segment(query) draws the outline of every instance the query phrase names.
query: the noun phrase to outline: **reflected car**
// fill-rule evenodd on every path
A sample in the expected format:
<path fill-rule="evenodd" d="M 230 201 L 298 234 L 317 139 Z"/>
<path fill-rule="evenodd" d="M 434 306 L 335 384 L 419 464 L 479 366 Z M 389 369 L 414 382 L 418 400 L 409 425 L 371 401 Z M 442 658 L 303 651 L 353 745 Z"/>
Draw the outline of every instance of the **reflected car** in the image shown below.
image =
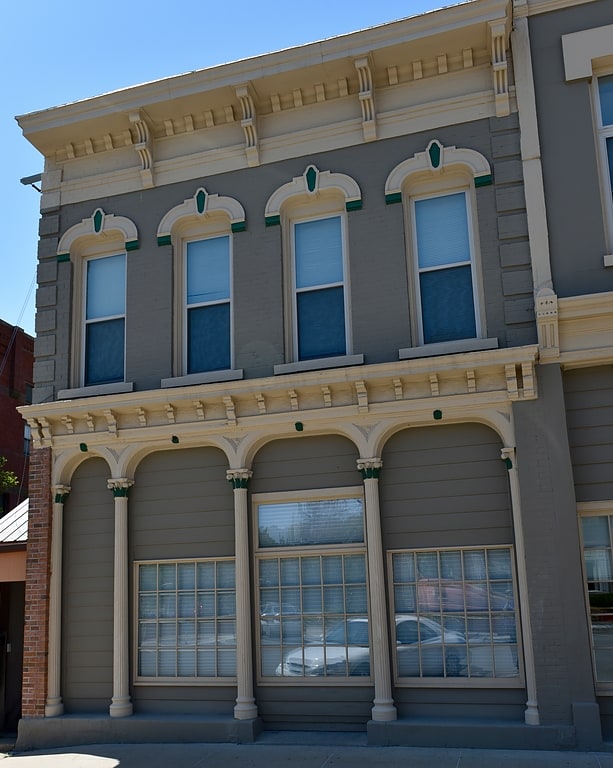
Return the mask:
<path fill-rule="evenodd" d="M 282 613 L 278 603 L 269 603 L 262 606 L 260 612 L 260 617 L 261 637 L 264 642 L 280 642 L 281 638 L 281 630 L 283 635 L 283 642 L 300 642 L 302 635 L 302 623 L 300 611 L 297 607 L 286 605 Z"/>
<path fill-rule="evenodd" d="M 365 616 L 347 619 L 346 625 L 342 622 L 332 628 L 319 644 L 307 644 L 289 651 L 275 672 L 280 676 L 343 676 L 370 676 L 370 650 L 368 620 Z M 430 619 L 413 615 L 397 615 L 396 620 L 397 645 L 400 659 L 402 654 L 402 676 L 420 676 L 420 648 L 422 659 L 421 665 L 422 675 L 443 676 L 445 671 L 445 663 L 451 664 L 450 650 L 446 645 L 465 644 L 465 637 L 456 631 L 443 631 L 440 625 Z M 458 653 L 458 665 L 461 658 Z M 418 636 L 421 641 L 418 645 Z"/>

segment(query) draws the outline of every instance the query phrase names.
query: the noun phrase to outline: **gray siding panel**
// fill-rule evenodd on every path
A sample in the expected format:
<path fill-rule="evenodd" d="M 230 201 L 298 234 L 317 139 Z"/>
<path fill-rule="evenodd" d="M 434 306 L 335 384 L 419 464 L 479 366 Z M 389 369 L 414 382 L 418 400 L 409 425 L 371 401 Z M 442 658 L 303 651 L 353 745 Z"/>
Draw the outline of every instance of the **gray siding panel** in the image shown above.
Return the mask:
<path fill-rule="evenodd" d="M 114 504 L 112 495 L 105 485 L 110 475 L 107 464 L 100 459 L 89 459 L 77 468 L 71 481 L 71 490 L 64 511 L 62 630 L 62 691 L 66 713 L 108 712 L 112 693 Z"/>
<path fill-rule="evenodd" d="M 582 369 L 566 372 L 564 376 L 564 387 L 569 441 L 577 501 L 597 501 L 613 499 L 613 371 L 609 365 L 588 369 Z"/>

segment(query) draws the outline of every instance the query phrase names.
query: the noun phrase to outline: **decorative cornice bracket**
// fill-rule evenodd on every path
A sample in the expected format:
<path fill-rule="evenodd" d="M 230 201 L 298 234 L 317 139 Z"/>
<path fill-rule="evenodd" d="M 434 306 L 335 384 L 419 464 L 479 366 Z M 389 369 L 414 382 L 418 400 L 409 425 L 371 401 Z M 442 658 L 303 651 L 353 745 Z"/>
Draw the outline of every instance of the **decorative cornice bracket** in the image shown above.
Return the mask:
<path fill-rule="evenodd" d="M 245 136 L 245 149 L 248 166 L 256 166 L 260 164 L 259 155 L 259 142 L 257 126 L 257 116 L 253 89 L 251 85 L 247 83 L 236 87 L 235 91 L 236 95 L 240 102 L 242 113 L 241 128 L 242 126 Z"/>
<path fill-rule="evenodd" d="M 362 111 L 362 124 L 363 136 L 365 141 L 371 141 L 377 139 L 376 122 L 376 114 L 374 98 L 374 89 L 372 71 L 372 63 L 369 55 L 355 60 L 354 64 L 358 74 L 360 89 L 359 94 L 359 98 Z"/>
<path fill-rule="evenodd" d="M 535 310 L 539 347 L 539 352 L 541 359 L 554 359 L 559 357 L 560 353 L 558 315 L 558 302 L 557 295 L 550 287 L 539 290 L 535 298 Z"/>
<path fill-rule="evenodd" d="M 490 35 L 493 80 L 496 114 L 499 118 L 510 114 L 508 74 L 508 64 L 506 52 L 509 40 L 509 33 L 508 22 L 506 18 L 488 22 Z"/>
<path fill-rule="evenodd" d="M 153 140 L 152 133 L 143 110 L 137 110 L 129 114 L 129 119 L 136 138 L 134 142 L 134 147 L 139 157 L 141 164 L 141 169 L 140 173 L 143 187 L 148 188 L 154 186 L 153 170 Z"/>

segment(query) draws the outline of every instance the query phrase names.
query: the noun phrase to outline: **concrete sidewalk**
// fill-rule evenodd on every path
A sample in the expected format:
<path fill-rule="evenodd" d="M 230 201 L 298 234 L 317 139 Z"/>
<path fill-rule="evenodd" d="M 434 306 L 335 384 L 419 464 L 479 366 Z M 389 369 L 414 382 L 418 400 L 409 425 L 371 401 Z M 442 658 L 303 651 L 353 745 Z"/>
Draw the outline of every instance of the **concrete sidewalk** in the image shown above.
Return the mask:
<path fill-rule="evenodd" d="M 273 768 L 280 765 L 295 768 L 613 768 L 613 753 L 599 753 L 508 750 L 436 749 L 404 747 L 366 747 L 364 734 L 318 734 L 318 743 L 299 743 L 306 740 L 302 735 L 283 733 L 265 733 L 256 743 L 247 745 L 227 744 L 127 744 L 91 745 L 0 755 L 0 768 Z"/>

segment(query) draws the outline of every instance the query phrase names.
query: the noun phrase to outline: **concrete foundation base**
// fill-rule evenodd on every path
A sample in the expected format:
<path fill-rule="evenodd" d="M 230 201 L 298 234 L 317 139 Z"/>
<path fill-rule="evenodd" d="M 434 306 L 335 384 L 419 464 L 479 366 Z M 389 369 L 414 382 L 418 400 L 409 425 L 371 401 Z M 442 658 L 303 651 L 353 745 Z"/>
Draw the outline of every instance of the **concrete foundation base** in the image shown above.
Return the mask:
<path fill-rule="evenodd" d="M 557 725 L 545 726 L 531 726 L 521 722 L 514 723 L 507 721 L 414 718 L 387 722 L 370 721 L 367 725 L 368 743 L 374 746 L 398 746 L 497 749 L 550 750 L 570 750 L 578 748 L 574 726 Z"/>
<path fill-rule="evenodd" d="M 210 717 L 133 715 L 125 718 L 112 718 L 108 716 L 80 715 L 67 715 L 53 718 L 22 718 L 19 722 L 16 749 L 21 751 L 87 744 L 124 743 L 201 743 L 212 742 L 247 743 L 254 742 L 262 729 L 261 719 L 257 718 L 252 720 L 236 720 L 230 717 Z"/>

